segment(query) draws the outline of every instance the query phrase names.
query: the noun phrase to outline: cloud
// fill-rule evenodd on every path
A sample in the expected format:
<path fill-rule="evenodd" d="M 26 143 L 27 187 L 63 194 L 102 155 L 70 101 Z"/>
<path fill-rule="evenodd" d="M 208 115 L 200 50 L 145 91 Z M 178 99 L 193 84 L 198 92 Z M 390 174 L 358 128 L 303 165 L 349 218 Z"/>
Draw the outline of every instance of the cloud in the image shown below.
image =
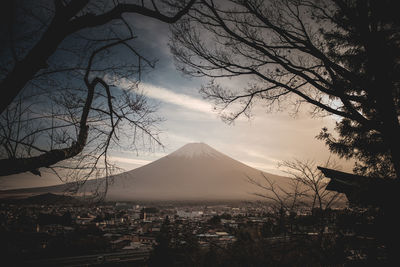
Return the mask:
<path fill-rule="evenodd" d="M 134 159 L 125 157 L 111 156 L 110 159 L 111 161 L 115 161 L 117 162 L 133 164 L 143 166 L 141 165 L 145 165 L 151 162 L 150 160 Z"/>
<path fill-rule="evenodd" d="M 139 88 L 144 90 L 145 93 L 148 97 L 172 104 L 188 109 L 204 113 L 213 114 L 212 105 L 209 103 L 200 99 L 195 98 L 191 96 L 179 93 L 174 92 L 165 88 L 143 83 L 139 85 Z"/>
<path fill-rule="evenodd" d="M 214 114 L 213 109 L 211 104 L 205 101 L 185 94 L 179 93 L 174 92 L 165 88 L 146 83 L 139 83 L 139 89 L 143 91 L 145 95 L 151 98 L 164 102 L 195 111 L 210 114 Z M 132 88 L 133 83 L 130 80 L 123 78 L 116 80 L 116 84 L 120 89 L 126 90 Z"/>

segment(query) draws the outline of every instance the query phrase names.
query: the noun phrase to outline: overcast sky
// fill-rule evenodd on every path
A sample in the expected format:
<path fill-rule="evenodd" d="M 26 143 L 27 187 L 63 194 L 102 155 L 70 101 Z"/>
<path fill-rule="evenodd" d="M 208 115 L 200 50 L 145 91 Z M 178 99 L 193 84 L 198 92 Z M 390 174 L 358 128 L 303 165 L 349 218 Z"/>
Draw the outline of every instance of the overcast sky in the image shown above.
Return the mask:
<path fill-rule="evenodd" d="M 275 174 L 283 174 L 277 167 L 278 163 L 284 160 L 298 159 L 313 160 L 323 162 L 329 158 L 329 151 L 322 141 L 314 139 L 324 125 L 331 129 L 334 127 L 334 117 L 316 118 L 311 118 L 305 106 L 295 117 L 290 115 L 290 109 L 279 112 L 267 113 L 261 102 L 254 107 L 252 119 L 240 118 L 232 125 L 225 124 L 214 110 L 212 104 L 203 99 L 198 92 L 201 85 L 207 83 L 206 79 L 183 77 L 181 73 L 176 70 L 173 59 L 168 47 L 169 33 L 167 25 L 143 17 L 127 18 L 134 27 L 138 37 L 136 46 L 140 53 L 152 59 L 158 60 L 155 68 L 144 75 L 140 87 L 151 100 L 159 104 L 158 114 L 166 120 L 160 126 L 162 132 L 160 136 L 165 148 L 156 148 L 153 152 L 143 151 L 136 152 L 127 150 L 112 151 L 113 158 L 119 166 L 126 170 L 130 170 L 141 166 L 168 154 L 190 142 L 203 142 L 213 147 L 223 153 L 252 167 Z M 45 173 L 40 178 L 29 173 L 0 178 L 0 189 L 33 186 L 40 186 L 58 183 L 57 178 Z M 246 85 L 246 79 L 234 80 L 225 79 L 219 82 L 223 85 L 233 89 L 237 86 Z M 351 163 L 343 160 L 338 160 L 343 170 L 351 171 Z M 119 87 L 130 86 L 125 81 L 121 81 Z"/>

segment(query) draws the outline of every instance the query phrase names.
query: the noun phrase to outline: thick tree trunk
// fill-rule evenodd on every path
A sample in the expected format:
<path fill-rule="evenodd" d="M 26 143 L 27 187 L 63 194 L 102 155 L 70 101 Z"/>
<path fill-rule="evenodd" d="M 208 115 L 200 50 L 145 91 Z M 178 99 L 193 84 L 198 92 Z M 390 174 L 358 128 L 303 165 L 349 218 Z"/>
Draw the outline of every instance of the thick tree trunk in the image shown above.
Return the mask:
<path fill-rule="evenodd" d="M 61 31 L 56 23 L 52 23 L 41 39 L 27 55 L 24 59 L 16 63 L 14 68 L 0 84 L 0 92 L 2 92 L 2 99 L 0 103 L 0 113 L 2 113 L 21 91 L 25 86 L 40 69 L 47 67 L 47 60 L 55 51 L 66 35 Z"/>
<path fill-rule="evenodd" d="M 73 157 L 77 155 L 82 151 L 86 144 L 88 133 L 89 126 L 85 125 L 81 127 L 79 135 L 77 142 L 73 143 L 70 147 L 62 149 L 57 149 L 49 151 L 38 156 L 26 158 L 12 159 L 4 159 L 0 160 L 0 176 L 16 174 L 29 171 L 35 174 L 40 174 L 38 169 L 42 167 L 48 167 L 56 163 Z M 86 124 L 86 117 L 83 122 Z"/>
<path fill-rule="evenodd" d="M 400 179 L 400 126 L 397 112 L 398 108 L 394 101 L 395 97 L 396 85 L 394 84 L 393 70 L 397 63 L 393 61 L 392 48 L 387 46 L 387 43 L 380 32 L 367 30 L 365 33 L 366 43 L 365 47 L 368 60 L 367 63 L 367 73 L 370 77 L 369 87 L 370 101 L 376 109 L 377 113 L 377 120 L 381 123 L 379 131 L 381 132 L 385 144 L 389 149 L 389 151 L 397 179 Z"/>
<path fill-rule="evenodd" d="M 391 139 L 388 141 L 390 144 L 390 150 L 391 156 L 395 171 L 397 180 L 400 180 L 400 131 L 395 131 L 389 135 L 388 139 Z"/>
<path fill-rule="evenodd" d="M 59 149 L 50 151 L 38 156 L 34 157 L 14 159 L 4 159 L 0 160 L 0 176 L 16 174 L 29 171 L 35 174 L 39 174 L 40 176 L 39 168 L 52 166 L 58 162 L 74 157 L 82 151 L 83 147 L 78 146 L 74 146 L 66 149 Z"/>
<path fill-rule="evenodd" d="M 383 79 L 379 79 L 376 84 L 376 86 L 383 86 L 378 88 L 384 89 L 382 91 L 376 93 L 376 101 L 377 109 L 380 115 L 380 119 L 382 122 L 382 128 L 381 132 L 384 139 L 384 143 L 389 149 L 389 151 L 397 179 L 400 179 L 400 127 L 398 118 L 397 114 L 397 110 L 394 101 L 394 97 L 392 94 L 393 90 L 393 85 L 389 83 Z"/>
<path fill-rule="evenodd" d="M 2 98 L 0 102 L 0 113 L 2 113 L 21 91 L 40 69 L 47 68 L 47 61 L 51 55 L 53 55 L 62 41 L 71 33 L 69 22 L 71 18 L 77 14 L 83 7 L 87 5 L 88 0 L 75 0 L 70 2 L 67 6 L 57 5 L 57 3 L 54 17 L 48 27 L 39 40 L 22 60 L 17 62 L 12 70 L 0 84 L 0 91 L 2 94 Z"/>

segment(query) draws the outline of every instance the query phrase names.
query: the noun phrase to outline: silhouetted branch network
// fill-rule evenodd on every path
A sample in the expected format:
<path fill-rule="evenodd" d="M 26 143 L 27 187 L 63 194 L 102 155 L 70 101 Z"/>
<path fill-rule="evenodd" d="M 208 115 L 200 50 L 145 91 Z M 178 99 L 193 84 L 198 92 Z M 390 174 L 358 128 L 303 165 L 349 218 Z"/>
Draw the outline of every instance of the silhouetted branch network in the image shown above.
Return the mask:
<path fill-rule="evenodd" d="M 232 122 L 241 115 L 250 116 L 254 103 L 261 102 L 268 109 L 283 108 L 282 103 L 292 102 L 296 112 L 301 104 L 308 103 L 313 107 L 313 115 L 335 115 L 339 120 L 336 128 L 340 137 L 334 137 L 325 128 L 319 137 L 325 141 L 332 151 L 343 157 L 359 159 L 364 165 L 355 170 L 368 172 L 379 171 L 387 176 L 400 177 L 400 115 L 398 78 L 399 50 L 399 20 L 394 11 L 396 1 L 360 1 L 312 0 L 307 1 L 289 0 L 280 1 L 276 0 L 229 0 L 223 1 L 201 0 L 191 9 L 186 17 L 173 26 L 172 51 L 182 72 L 191 76 L 211 78 L 209 83 L 201 88 L 204 97 L 213 101 L 225 120 Z M 237 77 L 247 81 L 247 86 L 223 87 L 221 80 Z"/>
<path fill-rule="evenodd" d="M 307 161 L 295 160 L 291 161 L 284 161 L 279 165 L 288 176 L 289 180 L 280 181 L 279 184 L 275 181 L 262 173 L 263 179 L 260 181 L 248 176 L 248 181 L 263 190 L 261 191 L 253 194 L 260 197 L 270 202 L 276 211 L 280 210 L 290 214 L 293 213 L 297 213 L 301 208 L 308 207 L 311 211 L 315 208 L 322 210 L 329 209 L 340 201 L 343 196 L 339 193 L 326 190 L 326 187 L 329 181 L 317 168 L 315 161 Z M 338 167 L 329 158 L 323 166 Z"/>
<path fill-rule="evenodd" d="M 156 106 L 147 100 L 145 96 L 138 88 L 142 73 L 149 67 L 153 69 L 155 61 L 142 55 L 134 44 L 135 39 L 134 30 L 126 19 L 128 14 L 138 14 L 167 23 L 174 23 L 184 15 L 195 1 L 142 1 L 136 4 L 101 1 L 56 1 L 52 7 L 47 3 L 29 3 L 25 6 L 16 6 L 10 2 L 9 29 L 5 30 L 6 45 L 9 49 L 2 54 L 1 59 L 2 63 L 0 87 L 4 94 L 1 101 L 0 136 L 0 176 L 21 173 L 27 171 L 40 175 L 43 167 L 53 171 L 64 181 L 76 181 L 79 186 L 91 177 L 108 177 L 118 169 L 110 159 L 110 149 L 117 147 L 130 148 L 136 152 L 143 147 L 162 146 L 157 125 L 162 119 L 155 115 Z M 22 21 L 27 21 L 26 31 L 22 33 L 18 23 L 22 17 Z M 108 179 L 102 179 L 106 189 L 109 183 Z"/>

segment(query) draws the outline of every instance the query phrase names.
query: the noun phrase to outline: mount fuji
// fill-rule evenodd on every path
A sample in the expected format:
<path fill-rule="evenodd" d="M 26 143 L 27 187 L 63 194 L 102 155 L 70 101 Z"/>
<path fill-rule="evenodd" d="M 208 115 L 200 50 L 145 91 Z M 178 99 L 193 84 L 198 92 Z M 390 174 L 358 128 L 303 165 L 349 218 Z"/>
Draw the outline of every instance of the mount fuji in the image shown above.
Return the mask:
<path fill-rule="evenodd" d="M 267 193 L 248 181 L 249 177 L 255 180 L 262 180 L 264 175 L 276 184 L 287 189 L 289 178 L 271 174 L 260 171 L 235 160 L 204 143 L 189 143 L 168 155 L 139 168 L 113 176 L 107 192 L 106 199 L 123 201 L 136 200 L 158 201 L 171 200 L 193 200 L 197 201 L 206 200 L 252 200 L 256 199 L 253 193 Z M 21 194 L 28 193 L 32 194 L 53 193 L 58 193 L 66 190 L 66 185 L 2 191 L 10 193 Z M 80 193 L 89 192 L 95 188 L 95 181 L 87 181 L 85 185 L 80 189 Z"/>

